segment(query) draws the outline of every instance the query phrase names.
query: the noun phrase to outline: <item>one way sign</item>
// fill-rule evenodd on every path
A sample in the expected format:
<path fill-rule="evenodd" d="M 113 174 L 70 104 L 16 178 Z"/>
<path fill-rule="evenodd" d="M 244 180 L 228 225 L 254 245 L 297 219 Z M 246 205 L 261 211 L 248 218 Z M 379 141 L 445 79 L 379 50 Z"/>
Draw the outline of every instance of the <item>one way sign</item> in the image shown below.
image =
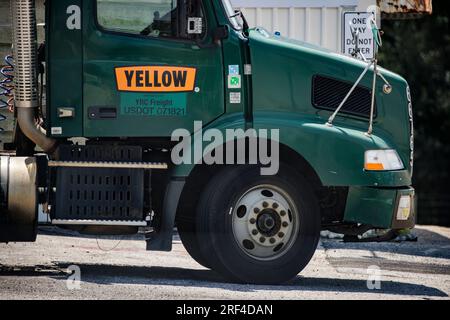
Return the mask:
<path fill-rule="evenodd" d="M 359 37 L 358 46 L 361 52 L 367 60 L 373 59 L 375 54 L 375 44 L 370 22 L 374 15 L 372 12 L 345 12 L 344 15 L 344 30 L 343 34 L 344 36 L 343 53 L 347 55 L 352 55 L 355 49 L 355 42 L 354 38 L 352 34 L 352 28 L 356 28 L 359 33 Z"/>

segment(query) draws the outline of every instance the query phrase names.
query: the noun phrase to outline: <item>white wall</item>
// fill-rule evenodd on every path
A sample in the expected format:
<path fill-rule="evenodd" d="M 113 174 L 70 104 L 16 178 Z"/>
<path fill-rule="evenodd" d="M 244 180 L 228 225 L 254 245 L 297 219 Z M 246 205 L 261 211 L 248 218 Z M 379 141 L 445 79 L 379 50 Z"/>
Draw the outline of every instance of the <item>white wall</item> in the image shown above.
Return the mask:
<path fill-rule="evenodd" d="M 358 3 L 358 11 L 366 11 L 368 7 L 373 6 L 371 5 L 376 5 L 376 1 L 372 0 L 359 0 Z"/>
<path fill-rule="evenodd" d="M 341 52 L 342 42 L 342 13 L 348 11 L 366 11 L 367 7 L 376 3 L 376 0 L 231 0 L 235 8 L 241 9 L 251 26 L 261 26 L 272 32 L 279 31 L 284 36 L 313 43 L 330 49 L 334 51 Z"/>

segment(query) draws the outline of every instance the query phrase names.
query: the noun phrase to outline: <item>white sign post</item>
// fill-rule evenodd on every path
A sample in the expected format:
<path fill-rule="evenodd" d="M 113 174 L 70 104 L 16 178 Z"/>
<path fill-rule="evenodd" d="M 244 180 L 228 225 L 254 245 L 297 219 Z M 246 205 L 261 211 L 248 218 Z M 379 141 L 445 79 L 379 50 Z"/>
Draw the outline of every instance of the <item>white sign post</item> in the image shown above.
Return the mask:
<path fill-rule="evenodd" d="M 346 12 L 343 19 L 344 23 L 343 29 L 344 40 L 343 49 L 343 53 L 347 55 L 354 55 L 355 45 L 355 39 L 352 32 L 352 29 L 357 31 L 359 33 L 358 46 L 360 52 L 367 60 L 371 60 L 375 58 L 375 41 L 371 27 L 370 20 L 374 14 L 370 12 Z"/>

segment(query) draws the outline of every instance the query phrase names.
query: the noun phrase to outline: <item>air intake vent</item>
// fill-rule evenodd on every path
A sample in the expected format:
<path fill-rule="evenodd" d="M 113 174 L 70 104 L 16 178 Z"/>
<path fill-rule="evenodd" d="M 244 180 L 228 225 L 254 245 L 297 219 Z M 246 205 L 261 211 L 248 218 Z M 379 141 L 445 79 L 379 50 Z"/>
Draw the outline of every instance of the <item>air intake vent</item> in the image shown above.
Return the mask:
<path fill-rule="evenodd" d="M 345 82 L 327 77 L 321 76 L 314 76 L 312 87 L 313 87 L 312 102 L 313 106 L 319 109 L 323 109 L 333 111 L 335 111 L 353 86 L 352 83 Z M 371 102 L 371 90 L 362 86 L 358 86 L 349 98 L 339 113 L 349 114 L 369 118 L 370 116 Z M 374 117 L 377 117 L 377 109 L 375 104 Z"/>

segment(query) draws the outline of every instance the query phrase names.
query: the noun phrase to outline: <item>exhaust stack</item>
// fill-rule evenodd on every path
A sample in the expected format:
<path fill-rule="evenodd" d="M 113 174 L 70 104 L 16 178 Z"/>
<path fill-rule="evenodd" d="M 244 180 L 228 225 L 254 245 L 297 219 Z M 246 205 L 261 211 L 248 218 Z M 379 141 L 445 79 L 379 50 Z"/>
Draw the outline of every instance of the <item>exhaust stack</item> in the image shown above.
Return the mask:
<path fill-rule="evenodd" d="M 15 105 L 17 112 L 17 120 L 20 128 L 27 137 L 46 152 L 53 152 L 56 146 L 56 141 L 48 137 L 43 133 L 43 129 L 35 123 L 35 110 L 38 106 L 37 41 L 37 33 L 35 4 L 35 0 L 11 0 L 11 4 L 13 27 L 13 53 L 15 64 L 15 73 L 14 77 L 15 91 Z"/>

